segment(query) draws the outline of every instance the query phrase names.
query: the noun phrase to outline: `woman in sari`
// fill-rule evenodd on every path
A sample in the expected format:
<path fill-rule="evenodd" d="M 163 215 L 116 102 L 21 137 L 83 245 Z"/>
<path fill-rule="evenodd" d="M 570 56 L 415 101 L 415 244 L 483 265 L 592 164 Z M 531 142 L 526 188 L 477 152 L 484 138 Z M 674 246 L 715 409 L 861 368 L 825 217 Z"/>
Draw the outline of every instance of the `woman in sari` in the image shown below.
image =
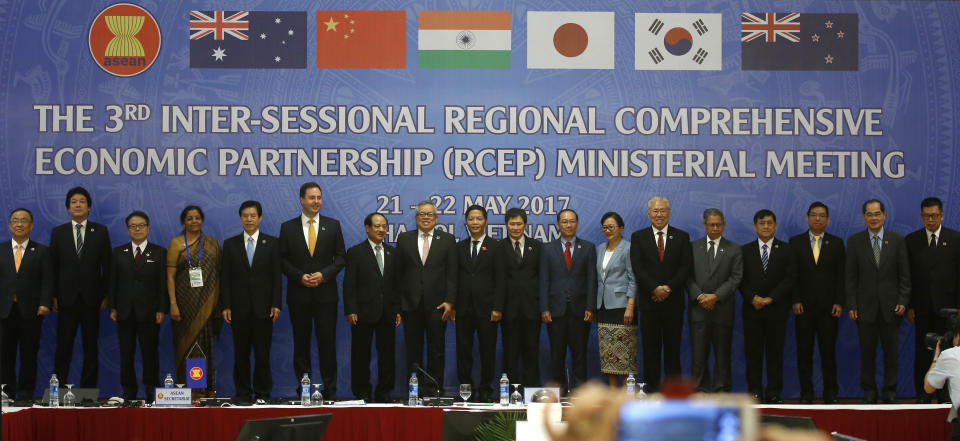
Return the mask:
<path fill-rule="evenodd" d="M 620 215 L 614 212 L 608 212 L 602 216 L 601 225 L 606 242 L 597 245 L 597 273 L 598 287 L 596 300 L 599 344 L 602 372 L 607 374 L 610 385 L 617 388 L 625 375 L 635 372 L 637 366 L 638 346 L 637 325 L 634 318 L 635 296 L 635 281 L 630 260 L 630 243 L 622 238 L 624 223 Z"/>
<path fill-rule="evenodd" d="M 194 398 L 214 397 L 216 386 L 213 353 L 213 338 L 215 331 L 215 320 L 219 315 L 219 273 L 221 258 L 221 250 L 217 240 L 201 233 L 204 215 L 199 207 L 191 205 L 183 209 L 180 216 L 183 233 L 172 239 L 168 247 L 167 262 L 167 283 L 170 302 L 170 312 L 173 328 L 177 384 L 186 383 L 186 358 L 202 356 L 192 350 L 196 342 L 206 359 L 206 390 L 194 391 Z"/>

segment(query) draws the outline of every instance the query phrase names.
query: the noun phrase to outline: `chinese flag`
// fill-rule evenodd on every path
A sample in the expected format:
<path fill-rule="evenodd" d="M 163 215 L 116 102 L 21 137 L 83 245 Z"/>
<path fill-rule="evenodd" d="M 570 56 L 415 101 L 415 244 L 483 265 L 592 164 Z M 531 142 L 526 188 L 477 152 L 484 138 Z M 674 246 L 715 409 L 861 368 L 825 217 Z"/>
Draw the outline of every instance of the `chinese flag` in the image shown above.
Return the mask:
<path fill-rule="evenodd" d="M 406 22 L 405 11 L 382 11 L 349 10 L 345 11 L 317 11 L 317 68 L 359 68 L 402 69 L 406 67 L 406 51 L 405 30 Z"/>

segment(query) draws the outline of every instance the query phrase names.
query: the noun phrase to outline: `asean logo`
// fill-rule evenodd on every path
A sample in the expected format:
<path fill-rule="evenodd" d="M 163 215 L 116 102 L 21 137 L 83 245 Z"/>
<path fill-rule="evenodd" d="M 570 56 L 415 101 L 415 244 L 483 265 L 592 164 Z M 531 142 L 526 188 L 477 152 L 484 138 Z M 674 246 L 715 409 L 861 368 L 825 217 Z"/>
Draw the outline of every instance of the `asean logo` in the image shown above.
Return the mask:
<path fill-rule="evenodd" d="M 102 10 L 90 25 L 88 41 L 91 55 L 96 63 L 105 71 L 116 76 L 127 77 L 139 74 L 148 69 L 157 59 L 161 44 L 161 33 L 156 19 L 146 10 L 140 6 L 128 3 L 116 3 Z"/>
<path fill-rule="evenodd" d="M 164 394 L 162 393 L 158 393 L 157 396 L 158 399 L 162 399 L 164 398 Z"/>
<path fill-rule="evenodd" d="M 190 375 L 191 379 L 195 380 L 199 380 L 203 377 L 204 373 L 202 369 L 199 367 L 193 367 L 190 371 Z"/>

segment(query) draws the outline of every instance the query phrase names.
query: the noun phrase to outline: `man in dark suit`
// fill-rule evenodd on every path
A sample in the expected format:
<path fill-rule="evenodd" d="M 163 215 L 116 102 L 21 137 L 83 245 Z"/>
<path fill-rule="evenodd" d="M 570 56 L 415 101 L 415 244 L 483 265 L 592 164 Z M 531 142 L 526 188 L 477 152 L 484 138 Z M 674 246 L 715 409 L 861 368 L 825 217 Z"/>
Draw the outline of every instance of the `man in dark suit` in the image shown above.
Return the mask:
<path fill-rule="evenodd" d="M 539 361 L 541 321 L 539 311 L 539 265 L 542 246 L 541 242 L 524 234 L 527 218 L 525 211 L 519 208 L 511 208 L 506 211 L 505 222 L 509 238 L 500 242 L 494 261 L 496 286 L 494 304 L 494 309 L 502 312 L 501 326 L 503 346 L 504 370 L 512 381 L 521 382 L 524 386 L 537 387 L 541 385 L 540 366 Z"/>
<path fill-rule="evenodd" d="M 482 402 L 490 402 L 495 400 L 492 384 L 496 358 L 497 324 L 502 319 L 502 309 L 495 309 L 494 278 L 494 252 L 498 241 L 486 235 L 487 213 L 481 205 L 471 205 L 465 212 L 466 224 L 470 237 L 459 242 L 458 249 L 459 262 L 457 305 L 455 311 L 457 368 L 459 383 L 475 385 L 476 399 Z M 474 382 L 472 372 L 473 362 L 474 334 L 479 342 L 480 368 L 480 381 L 478 385 Z"/>
<path fill-rule="evenodd" d="M 416 214 L 417 229 L 401 233 L 397 239 L 397 251 L 400 257 L 400 271 L 398 288 L 401 293 L 401 304 L 407 352 L 408 374 L 416 371 L 414 366 L 423 363 L 424 337 L 427 345 L 427 371 L 440 385 L 435 385 L 425 381 L 420 381 L 421 396 L 432 396 L 442 393 L 444 381 L 445 336 L 447 320 L 454 317 L 454 307 L 457 291 L 457 250 L 455 236 L 436 229 L 437 214 L 435 205 L 429 201 L 422 201 L 417 205 Z"/>
<path fill-rule="evenodd" d="M 557 222 L 561 237 L 545 245 L 541 254 L 539 289 L 541 320 L 546 324 L 550 341 L 552 373 L 553 380 L 569 390 L 586 381 L 586 350 L 590 324 L 594 317 L 597 296 L 596 245 L 577 236 L 578 214 L 570 209 L 566 209 L 557 214 Z M 565 362 L 568 346 L 571 353 L 574 381 L 570 385 L 566 380 Z"/>
<path fill-rule="evenodd" d="M 783 385 L 783 348 L 785 340 L 786 324 L 793 295 L 793 285 L 795 281 L 795 259 L 787 243 L 775 238 L 777 225 L 775 213 L 763 208 L 754 215 L 753 222 L 758 239 L 742 245 L 743 265 L 743 278 L 739 287 L 743 300 L 744 346 L 748 392 L 757 398 L 771 404 L 782 404 L 781 394 Z M 766 359 L 767 385 L 765 391 L 763 385 L 763 375 L 764 359 Z"/>
<path fill-rule="evenodd" d="M 845 269 L 846 275 L 845 279 L 848 314 L 857 323 L 861 351 L 860 376 L 861 386 L 864 391 L 864 403 L 871 404 L 877 401 L 876 368 L 876 347 L 879 339 L 884 355 L 884 369 L 883 402 L 889 404 L 895 403 L 897 378 L 900 322 L 910 301 L 911 281 L 908 254 L 903 236 L 884 229 L 885 209 L 882 202 L 872 199 L 863 204 L 862 211 L 867 230 L 848 237 Z"/>
<path fill-rule="evenodd" d="M 33 226 L 33 214 L 25 208 L 17 208 L 10 213 L 9 226 L 13 237 L 5 251 L 0 251 L 0 336 L 0 346 L 0 381 L 6 385 L 5 391 L 11 399 L 29 400 L 33 398 L 37 374 L 37 356 L 43 318 L 49 314 L 52 305 L 53 281 L 48 247 L 29 239 Z M 16 372 L 16 360 L 19 347 L 20 361 L 19 379 Z"/>
<path fill-rule="evenodd" d="M 670 202 L 665 196 L 654 196 L 647 203 L 647 213 L 652 226 L 635 231 L 631 237 L 631 261 L 637 285 L 637 303 L 640 314 L 639 322 L 643 349 L 643 374 L 647 392 L 659 391 L 661 379 L 661 352 L 665 377 L 679 376 L 681 372 L 680 354 L 684 304 L 683 290 L 692 270 L 690 236 L 684 231 L 668 225 L 670 214 Z"/>
<path fill-rule="evenodd" d="M 692 361 L 691 374 L 699 392 L 730 392 L 732 387 L 731 364 L 731 347 L 735 314 L 735 292 L 742 280 L 743 270 L 742 254 L 740 247 L 722 236 L 725 226 L 725 217 L 719 209 L 709 208 L 703 212 L 703 220 L 706 236 L 691 243 L 693 268 L 686 285 L 689 302 L 689 314 Z M 708 360 L 711 346 L 714 354 L 713 380 L 708 372 Z"/>
<path fill-rule="evenodd" d="M 140 345 L 142 362 L 142 381 L 145 386 L 146 402 L 154 402 L 156 387 L 159 381 L 159 356 L 158 352 L 159 326 L 169 308 L 169 301 L 166 284 L 166 249 L 147 240 L 150 222 L 147 214 L 141 211 L 133 211 L 125 220 L 131 242 L 114 249 L 108 276 L 107 294 L 111 320 L 117 323 L 117 331 L 121 356 L 121 383 L 124 400 L 136 400 L 138 387 L 134 364 L 137 341 Z"/>
<path fill-rule="evenodd" d="M 922 403 L 930 403 L 933 397 L 923 392 L 924 375 L 933 358 L 933 352 L 927 349 L 923 341 L 925 334 L 932 331 L 941 334 L 948 330 L 946 319 L 937 313 L 944 308 L 960 308 L 960 234 L 956 231 L 942 226 L 943 214 L 941 200 L 932 196 L 921 201 L 921 216 L 924 227 L 906 236 L 906 242 L 910 264 L 911 282 L 911 301 L 907 311 L 907 319 L 916 325 L 914 376 L 918 399 Z M 943 390 L 940 402 L 949 398 L 947 392 Z"/>
<path fill-rule="evenodd" d="M 337 390 L 336 329 L 338 293 L 336 278 L 345 265 L 345 247 L 340 224 L 337 220 L 318 214 L 322 204 L 322 190 L 316 182 L 307 182 L 300 187 L 302 214 L 282 224 L 279 237 L 283 271 L 287 278 L 287 297 L 294 340 L 294 370 L 297 382 L 296 396 L 299 396 L 300 380 L 305 372 L 316 383 L 316 378 L 311 373 L 312 367 L 310 346 L 311 332 L 316 334 L 320 373 L 324 386 L 324 399 L 335 399 Z"/>
<path fill-rule="evenodd" d="M 57 323 L 57 345 L 55 353 L 55 371 L 61 384 L 70 383 L 69 375 L 77 329 L 82 328 L 83 361 L 79 387 L 96 388 L 98 380 L 98 346 L 100 311 L 105 310 L 107 305 L 106 292 L 106 277 L 112 250 L 106 226 L 87 220 L 93 203 L 89 193 L 84 187 L 74 187 L 68 191 L 65 203 L 71 221 L 54 228 L 51 233 L 50 248 L 56 283 L 54 303 L 54 311 L 59 313 Z"/>
<path fill-rule="evenodd" d="M 262 205 L 257 201 L 248 200 L 241 204 L 238 212 L 244 232 L 224 241 L 221 267 L 220 290 L 223 321 L 232 325 L 234 349 L 234 364 L 233 377 L 236 390 L 235 398 L 242 403 L 253 402 L 251 391 L 259 402 L 269 399 L 273 384 L 270 362 L 270 353 L 274 323 L 280 315 L 282 296 L 282 271 L 278 238 L 259 232 L 259 226 L 262 220 Z M 251 385 L 250 355 L 252 349 L 254 359 L 253 381 Z"/>
<path fill-rule="evenodd" d="M 842 239 L 824 231 L 829 222 L 829 209 L 824 203 L 818 201 L 811 204 L 807 213 L 808 231 L 790 238 L 789 245 L 795 256 L 797 267 L 797 282 L 794 287 L 792 308 L 795 315 L 795 326 L 797 342 L 797 357 L 801 404 L 812 404 L 814 393 L 812 380 L 814 339 L 818 342 L 823 378 L 823 396 L 825 404 L 836 404 L 838 391 L 836 352 L 836 343 L 838 332 L 838 319 L 842 311 L 844 280 L 845 251 Z"/>
<path fill-rule="evenodd" d="M 345 275 L 343 282 L 344 312 L 348 321 L 352 326 L 351 355 L 351 373 L 352 391 L 355 397 L 369 401 L 391 402 L 390 394 L 395 382 L 395 329 L 401 324 L 400 304 L 395 285 L 397 280 L 398 256 L 395 249 L 383 242 L 389 225 L 384 215 L 372 213 L 365 217 L 364 223 L 367 239 L 347 250 Z M 370 380 L 371 346 L 376 333 L 377 367 L 377 384 L 374 392 Z"/>

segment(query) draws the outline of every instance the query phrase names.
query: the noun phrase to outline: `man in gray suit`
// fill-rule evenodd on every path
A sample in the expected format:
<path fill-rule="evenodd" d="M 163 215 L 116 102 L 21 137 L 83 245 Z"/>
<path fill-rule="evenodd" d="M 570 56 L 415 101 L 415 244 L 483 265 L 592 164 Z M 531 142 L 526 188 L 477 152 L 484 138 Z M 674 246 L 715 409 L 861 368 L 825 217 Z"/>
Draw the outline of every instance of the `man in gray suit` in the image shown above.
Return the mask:
<path fill-rule="evenodd" d="M 884 371 L 883 402 L 891 405 L 895 400 L 898 364 L 899 326 L 910 300 L 910 273 L 907 249 L 903 236 L 884 229 L 885 211 L 883 203 L 872 198 L 862 205 L 862 214 L 868 230 L 851 235 L 847 243 L 846 268 L 846 285 L 847 303 L 850 319 L 857 321 L 861 354 L 861 386 L 864 390 L 864 403 L 871 404 L 877 401 L 876 368 L 876 349 L 878 338 L 884 353 Z"/>
<path fill-rule="evenodd" d="M 709 208 L 703 212 L 703 220 L 706 236 L 692 242 L 693 272 L 686 284 L 692 353 L 692 375 L 699 392 L 730 392 L 732 384 L 731 373 L 731 346 L 735 313 L 735 292 L 741 281 L 743 273 L 742 248 L 722 236 L 725 226 L 725 217 L 719 209 Z M 714 369 L 712 381 L 708 372 L 708 359 L 711 346 L 714 352 Z"/>

